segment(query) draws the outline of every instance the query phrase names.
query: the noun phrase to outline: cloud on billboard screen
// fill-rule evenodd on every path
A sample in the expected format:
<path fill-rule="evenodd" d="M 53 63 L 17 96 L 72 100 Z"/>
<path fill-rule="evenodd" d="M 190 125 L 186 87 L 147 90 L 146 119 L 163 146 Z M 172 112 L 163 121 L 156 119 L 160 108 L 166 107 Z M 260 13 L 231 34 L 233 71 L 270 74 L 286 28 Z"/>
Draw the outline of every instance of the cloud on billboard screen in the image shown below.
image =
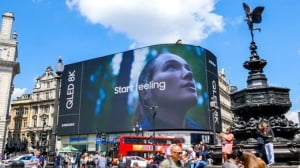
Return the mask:
<path fill-rule="evenodd" d="M 167 43 L 174 42 L 181 38 L 186 43 L 192 43 L 194 44 L 206 38 L 209 34 L 222 31 L 224 27 L 224 21 L 223 17 L 213 12 L 214 10 L 215 0 L 191 0 L 187 1 L 181 0 L 166 0 L 162 1 L 158 0 L 149 1 L 145 0 L 117 0 L 113 1 L 97 0 L 67 0 L 66 3 L 69 8 L 78 10 L 89 22 L 96 24 L 100 24 L 104 27 L 118 33 L 124 33 L 127 37 L 139 45 L 148 45 L 158 43 Z"/>

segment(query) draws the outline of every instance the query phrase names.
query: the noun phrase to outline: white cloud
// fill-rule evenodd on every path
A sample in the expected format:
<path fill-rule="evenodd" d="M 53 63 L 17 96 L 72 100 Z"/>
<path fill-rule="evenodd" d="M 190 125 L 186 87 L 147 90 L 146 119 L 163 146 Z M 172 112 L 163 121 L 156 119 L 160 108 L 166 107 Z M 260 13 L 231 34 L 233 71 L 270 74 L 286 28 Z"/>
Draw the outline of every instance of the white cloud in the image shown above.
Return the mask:
<path fill-rule="evenodd" d="M 15 100 L 18 96 L 19 97 L 25 93 L 27 89 L 25 88 L 14 88 L 13 93 L 11 99 L 11 100 Z"/>
<path fill-rule="evenodd" d="M 209 34 L 222 31 L 224 26 L 223 16 L 213 13 L 215 3 L 216 0 L 166 0 L 160 1 L 162 0 L 115 0 L 111 1 L 103 0 L 66 0 L 67 6 L 72 9 L 76 9 L 89 21 L 96 24 L 100 24 L 108 29 L 118 33 L 124 33 L 127 37 L 132 40 L 138 45 L 148 45 L 162 43 L 175 43 L 178 39 L 182 39 L 184 43 L 188 43 L 195 44 L 206 38 Z"/>
<path fill-rule="evenodd" d="M 236 17 L 232 19 L 227 19 L 227 21 L 225 21 L 232 25 L 235 26 L 233 25 L 238 25 L 245 22 L 245 17 L 243 16 L 240 16 Z"/>
<path fill-rule="evenodd" d="M 299 124 L 298 111 L 300 111 L 299 109 L 296 113 L 296 111 L 286 113 L 285 116 L 286 116 L 288 120 L 295 122 L 293 123 L 298 123 L 299 126 Z"/>

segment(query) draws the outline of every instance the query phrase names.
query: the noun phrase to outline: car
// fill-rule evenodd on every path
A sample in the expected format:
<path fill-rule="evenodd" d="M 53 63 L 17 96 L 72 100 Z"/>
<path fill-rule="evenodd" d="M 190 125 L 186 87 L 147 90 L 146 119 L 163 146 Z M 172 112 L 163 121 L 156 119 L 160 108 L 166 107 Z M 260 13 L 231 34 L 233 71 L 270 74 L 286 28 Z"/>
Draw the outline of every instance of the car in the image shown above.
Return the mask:
<path fill-rule="evenodd" d="M 20 165 L 18 164 L 23 164 L 24 162 L 24 168 L 30 168 L 33 166 L 29 166 L 28 163 L 29 163 L 31 158 L 34 155 L 30 154 L 24 154 L 26 155 L 15 156 L 11 158 L 6 160 L 2 160 L 2 165 L 7 166 L 9 166 L 17 164 Z"/>
<path fill-rule="evenodd" d="M 149 163 L 150 162 L 142 157 L 138 156 L 126 156 L 126 160 L 130 160 L 130 167 L 133 167 L 133 163 L 136 162 L 138 163 L 139 167 L 146 168 Z"/>

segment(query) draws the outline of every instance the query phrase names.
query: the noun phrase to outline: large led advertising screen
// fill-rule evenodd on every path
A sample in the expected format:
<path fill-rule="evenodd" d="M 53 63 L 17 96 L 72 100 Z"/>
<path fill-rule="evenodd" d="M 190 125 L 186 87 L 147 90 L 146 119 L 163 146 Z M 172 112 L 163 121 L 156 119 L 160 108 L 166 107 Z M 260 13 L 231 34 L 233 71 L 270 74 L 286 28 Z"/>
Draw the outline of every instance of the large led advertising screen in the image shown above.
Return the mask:
<path fill-rule="evenodd" d="M 220 113 L 216 114 L 214 121 L 209 108 L 210 100 L 217 100 L 218 105 L 219 103 L 217 66 L 216 57 L 210 52 L 202 47 L 190 45 L 178 44 L 160 44 L 132 50 L 66 65 L 62 76 L 59 109 L 59 115 L 57 131 L 57 135 L 63 135 L 86 134 L 100 132 L 105 132 L 109 133 L 118 132 L 128 132 L 132 131 L 134 125 L 140 124 L 143 130 L 151 130 L 155 127 L 156 130 L 212 130 L 212 121 L 216 122 L 216 128 L 220 130 Z"/>

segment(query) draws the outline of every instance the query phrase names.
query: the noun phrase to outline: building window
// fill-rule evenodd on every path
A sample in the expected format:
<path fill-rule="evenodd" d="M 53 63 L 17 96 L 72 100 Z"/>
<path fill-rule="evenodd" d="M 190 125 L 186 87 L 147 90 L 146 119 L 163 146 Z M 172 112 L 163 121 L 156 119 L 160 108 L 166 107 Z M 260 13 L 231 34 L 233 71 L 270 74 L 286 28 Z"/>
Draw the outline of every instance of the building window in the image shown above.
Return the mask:
<path fill-rule="evenodd" d="M 45 106 L 43 106 L 43 113 L 49 113 L 50 109 L 49 105 Z"/>
<path fill-rule="evenodd" d="M 26 128 L 27 126 L 27 120 L 24 119 L 23 122 L 23 128 Z"/>
<path fill-rule="evenodd" d="M 36 100 L 39 101 L 40 99 L 40 94 L 36 94 Z"/>
<path fill-rule="evenodd" d="M 17 127 L 18 121 L 16 120 L 18 119 L 15 119 L 14 126 L 15 130 Z"/>
<path fill-rule="evenodd" d="M 15 129 L 21 129 L 22 121 L 23 120 L 17 119 L 15 121 Z"/>
<path fill-rule="evenodd" d="M 24 108 L 24 115 L 27 115 L 28 113 L 28 108 Z"/>
<path fill-rule="evenodd" d="M 50 95 L 48 91 L 46 94 L 46 100 L 49 100 L 50 96 L 48 95 Z"/>
<path fill-rule="evenodd" d="M 48 80 L 47 84 L 47 88 L 50 88 L 50 82 Z"/>
<path fill-rule="evenodd" d="M 18 116 L 22 116 L 24 113 L 24 108 L 17 108 L 16 111 L 16 115 Z"/>
<path fill-rule="evenodd" d="M 38 113 L 38 107 L 34 106 L 36 107 L 33 107 L 34 114 L 37 115 Z"/>
<path fill-rule="evenodd" d="M 33 127 L 37 127 L 37 119 L 35 117 L 33 120 Z"/>

